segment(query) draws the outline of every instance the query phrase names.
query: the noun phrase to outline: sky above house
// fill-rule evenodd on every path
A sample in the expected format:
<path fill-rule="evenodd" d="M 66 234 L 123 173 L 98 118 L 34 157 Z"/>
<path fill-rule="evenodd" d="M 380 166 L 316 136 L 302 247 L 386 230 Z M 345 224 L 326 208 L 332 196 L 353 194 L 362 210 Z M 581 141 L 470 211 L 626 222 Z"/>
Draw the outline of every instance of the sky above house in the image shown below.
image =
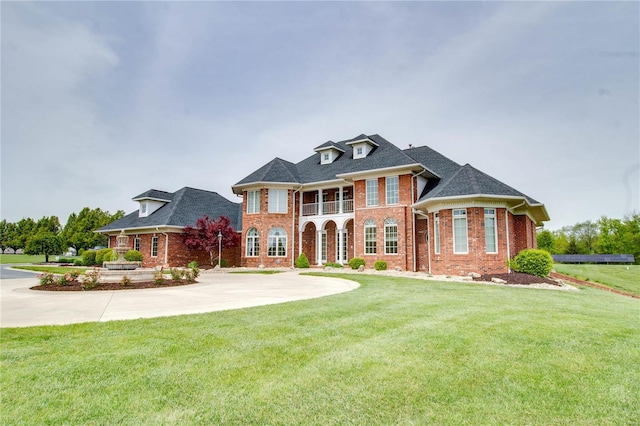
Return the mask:
<path fill-rule="evenodd" d="M 459 163 L 467 163 L 545 204 L 552 220 L 544 226 L 552 230 L 605 215 L 618 218 L 640 209 L 639 2 L 598 2 L 118 2 L 1 2 L 1 217 L 11 222 L 27 217 L 58 216 L 63 226 L 69 215 L 86 207 L 132 212 L 138 208 L 131 198 L 152 188 L 172 192 L 186 186 L 214 191 L 239 203 L 230 187 L 276 156 L 295 163 L 314 153 L 313 148 L 329 140 L 340 141 L 362 134 L 379 134 L 400 148 L 427 145 Z"/>

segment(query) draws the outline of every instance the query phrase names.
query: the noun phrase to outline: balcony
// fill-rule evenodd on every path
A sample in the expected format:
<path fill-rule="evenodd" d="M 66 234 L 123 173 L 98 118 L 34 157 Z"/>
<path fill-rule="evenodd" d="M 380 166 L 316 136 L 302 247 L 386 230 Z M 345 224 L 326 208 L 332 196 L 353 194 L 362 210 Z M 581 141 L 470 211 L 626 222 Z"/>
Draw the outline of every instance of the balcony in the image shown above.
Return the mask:
<path fill-rule="evenodd" d="M 308 203 L 302 205 L 302 216 L 331 215 L 335 214 L 348 213 L 353 213 L 354 207 L 353 200 L 342 200 L 342 209 L 340 209 L 340 201 L 331 201 L 320 203 Z"/>

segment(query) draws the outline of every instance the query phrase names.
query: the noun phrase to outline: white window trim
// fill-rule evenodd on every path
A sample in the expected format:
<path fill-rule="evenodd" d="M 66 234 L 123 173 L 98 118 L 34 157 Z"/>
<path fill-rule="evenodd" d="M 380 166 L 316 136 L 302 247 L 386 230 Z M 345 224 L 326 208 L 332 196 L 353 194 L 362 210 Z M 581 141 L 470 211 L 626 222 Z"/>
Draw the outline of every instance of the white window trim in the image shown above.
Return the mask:
<path fill-rule="evenodd" d="M 158 257 L 159 239 L 159 237 L 155 236 L 151 238 L 151 257 Z M 154 256 L 153 252 L 154 254 L 154 241 L 155 242 L 156 252 Z"/>
<path fill-rule="evenodd" d="M 452 220 L 453 242 L 453 250 L 454 254 L 468 254 L 469 243 L 468 240 L 468 224 L 467 209 L 452 209 Z M 456 242 L 456 225 L 455 227 L 456 221 L 456 212 L 464 212 L 464 215 L 459 215 L 458 220 L 460 220 L 464 217 L 465 228 L 466 250 L 464 251 L 457 251 Z"/>
<path fill-rule="evenodd" d="M 273 188 L 269 188 L 268 209 L 268 213 L 275 214 L 288 214 L 288 190 L 286 189 Z M 277 201 L 276 210 L 272 211 L 271 207 L 272 207 L 273 194 L 280 194 L 284 192 L 284 211 L 280 211 L 281 206 L 280 201 L 280 195 L 277 195 Z"/>
<path fill-rule="evenodd" d="M 378 179 L 376 178 L 374 179 L 367 179 L 365 182 L 365 190 L 366 206 L 369 207 L 374 206 L 378 206 L 379 201 L 378 198 Z M 369 182 L 375 182 L 375 204 L 371 203 L 370 204 L 369 193 Z"/>
<path fill-rule="evenodd" d="M 260 190 L 253 190 L 251 191 L 247 191 L 247 214 L 260 214 Z M 252 198 L 251 194 L 254 194 Z M 251 210 L 255 209 L 255 211 Z"/>
<path fill-rule="evenodd" d="M 364 237 L 363 241 L 364 245 L 364 254 L 367 255 L 373 255 L 377 254 L 377 224 L 372 220 L 370 219 L 366 221 L 363 228 L 364 232 Z M 375 232 L 374 233 L 374 237 L 373 241 L 375 244 L 373 248 L 375 250 L 371 253 L 367 252 L 368 247 L 367 246 L 367 228 L 373 228 Z M 373 225 L 370 224 L 373 223 Z"/>
<path fill-rule="evenodd" d="M 386 205 L 394 205 L 399 204 L 399 198 L 400 193 L 399 188 L 399 176 L 390 176 L 385 178 L 385 201 Z M 391 179 L 395 179 L 396 183 L 395 194 L 396 201 L 394 202 L 390 202 L 389 199 L 389 180 Z"/>
<path fill-rule="evenodd" d="M 248 257 L 254 258 L 259 256 L 259 234 L 256 228 L 251 228 L 247 231 L 246 240 L 246 245 L 245 256 Z M 249 249 L 251 248 L 255 248 L 256 244 L 257 242 L 258 248 L 255 252 L 255 254 L 249 254 Z M 250 232 L 253 230 L 257 231 L 254 235 L 250 235 Z M 254 241 L 253 245 L 250 245 L 249 242 L 250 239 Z"/>
<path fill-rule="evenodd" d="M 280 227 L 275 227 L 270 230 L 267 237 L 267 256 L 273 258 L 279 257 L 281 258 L 287 256 L 287 242 L 288 236 L 285 229 Z M 275 255 L 269 255 L 270 241 L 272 238 L 275 239 L 276 244 L 275 245 L 276 251 Z M 284 244 L 281 246 L 284 247 L 284 254 L 278 254 L 278 241 L 284 238 Z M 280 229 L 284 235 L 271 235 L 271 231 L 276 229 Z"/>
<path fill-rule="evenodd" d="M 385 220 L 384 227 L 384 251 L 385 255 L 398 255 L 399 249 L 399 229 L 398 222 L 394 219 L 390 218 Z M 396 237 L 395 241 L 396 245 L 396 252 L 394 253 L 387 251 L 387 244 L 388 241 L 387 236 L 387 229 L 391 227 L 396 227 Z M 387 222 L 391 220 L 394 223 Z"/>
<path fill-rule="evenodd" d="M 497 223 L 497 218 L 496 209 L 491 208 L 485 208 L 484 211 L 485 223 L 484 221 L 485 227 L 485 249 L 486 253 L 491 254 L 498 254 L 498 246 Z M 486 228 L 487 230 L 486 221 L 487 218 L 493 218 L 493 239 L 494 239 L 493 243 L 495 247 L 495 251 L 488 251 L 487 248 L 487 240 L 486 242 L 487 237 Z M 486 213 L 490 211 L 493 213 Z"/>

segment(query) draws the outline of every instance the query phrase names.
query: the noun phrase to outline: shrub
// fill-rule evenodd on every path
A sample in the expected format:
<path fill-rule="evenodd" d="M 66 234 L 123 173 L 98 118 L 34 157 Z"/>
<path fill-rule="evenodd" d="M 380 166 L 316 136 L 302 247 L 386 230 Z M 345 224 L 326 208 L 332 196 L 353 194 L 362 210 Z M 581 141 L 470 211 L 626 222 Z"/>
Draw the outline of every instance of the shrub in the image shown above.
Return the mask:
<path fill-rule="evenodd" d="M 132 281 L 131 278 L 126 275 L 123 275 L 122 280 L 121 278 L 120 284 L 123 286 L 127 286 L 131 285 Z"/>
<path fill-rule="evenodd" d="M 186 281 L 190 283 L 196 282 L 195 281 L 193 269 L 188 269 L 182 272 L 185 280 Z"/>
<path fill-rule="evenodd" d="M 220 261 L 220 267 L 227 267 L 228 265 L 228 263 L 223 257 Z M 218 263 L 218 261 L 217 257 L 214 261 L 214 265 L 215 267 Z"/>
<path fill-rule="evenodd" d="M 380 271 L 382 270 L 386 270 L 387 268 L 387 262 L 383 260 L 377 260 L 374 264 L 375 271 L 376 270 Z"/>
<path fill-rule="evenodd" d="M 83 266 L 84 263 L 83 262 L 81 259 L 75 259 L 73 263 L 74 266 Z"/>
<path fill-rule="evenodd" d="M 83 278 L 82 286 L 83 290 L 88 290 L 96 287 L 99 283 L 99 279 L 100 273 L 98 269 L 94 269 L 94 270 L 90 272 L 86 272 Z"/>
<path fill-rule="evenodd" d="M 65 273 L 67 274 L 61 275 L 56 279 L 56 281 L 57 285 L 61 286 L 65 286 L 70 284 L 78 277 L 70 273 Z"/>
<path fill-rule="evenodd" d="M 52 273 L 46 272 L 42 274 L 38 276 L 38 277 L 40 281 L 40 285 L 45 286 L 52 285 L 54 282 L 54 276 Z"/>
<path fill-rule="evenodd" d="M 143 256 L 141 252 L 136 250 L 129 250 L 129 251 L 125 253 L 124 257 L 126 261 L 133 262 L 142 262 L 143 258 Z"/>
<path fill-rule="evenodd" d="M 200 272 L 198 265 L 199 264 L 195 261 L 192 261 L 187 265 L 191 272 L 193 276 L 193 282 L 199 276 Z"/>
<path fill-rule="evenodd" d="M 80 271 L 76 270 L 71 270 L 73 271 L 69 271 L 68 274 L 71 278 L 71 280 L 75 280 L 79 277 L 80 273 Z"/>
<path fill-rule="evenodd" d="M 339 268 L 343 268 L 343 265 L 342 265 L 338 263 L 330 262 L 328 262 L 323 265 L 325 267 Z"/>
<path fill-rule="evenodd" d="M 185 271 L 175 268 L 171 268 L 169 271 L 172 279 L 173 281 L 178 282 L 182 280 L 184 276 L 184 273 Z"/>
<path fill-rule="evenodd" d="M 549 252 L 539 249 L 529 249 L 521 251 L 510 263 L 510 266 L 514 271 L 542 277 L 548 276 L 553 267 L 553 260 Z"/>
<path fill-rule="evenodd" d="M 96 252 L 95 264 L 99 266 L 102 266 L 103 262 L 108 262 L 112 260 L 113 251 L 109 248 L 104 248 L 106 249 L 101 249 Z"/>
<path fill-rule="evenodd" d="M 365 264 L 365 260 L 362 258 L 351 258 L 348 263 L 351 268 L 355 270 L 359 268 L 360 266 L 364 266 Z"/>
<path fill-rule="evenodd" d="M 165 280 L 162 268 L 154 273 L 154 276 L 153 281 L 155 285 L 161 285 L 163 284 Z"/>
<path fill-rule="evenodd" d="M 70 258 L 61 257 L 55 262 L 58 263 L 73 263 L 74 261 L 74 259 Z"/>
<path fill-rule="evenodd" d="M 96 254 L 97 252 L 93 250 L 85 250 L 82 254 L 82 262 L 84 266 L 91 266 L 96 265 Z"/>
<path fill-rule="evenodd" d="M 304 253 L 301 253 L 295 261 L 295 266 L 298 268 L 308 268 L 311 266 L 307 257 Z"/>

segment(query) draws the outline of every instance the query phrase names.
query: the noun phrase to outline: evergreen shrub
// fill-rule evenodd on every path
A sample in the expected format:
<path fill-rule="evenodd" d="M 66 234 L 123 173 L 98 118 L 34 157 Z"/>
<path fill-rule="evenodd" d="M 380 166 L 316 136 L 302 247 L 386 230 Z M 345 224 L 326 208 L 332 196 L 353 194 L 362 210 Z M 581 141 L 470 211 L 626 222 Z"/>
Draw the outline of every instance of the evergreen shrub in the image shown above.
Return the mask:
<path fill-rule="evenodd" d="M 387 268 L 387 262 L 383 260 L 377 260 L 374 264 L 374 269 L 379 271 L 388 269 Z"/>
<path fill-rule="evenodd" d="M 124 257 L 126 261 L 133 262 L 142 262 L 143 258 L 143 256 L 141 252 L 136 250 L 130 250 L 125 253 Z"/>
<path fill-rule="evenodd" d="M 303 253 L 301 253 L 295 261 L 295 266 L 298 268 L 310 268 L 310 264 L 308 259 L 307 256 Z"/>
<path fill-rule="evenodd" d="M 522 251 L 510 262 L 510 266 L 514 271 L 542 277 L 547 277 L 553 268 L 553 260 L 549 252 L 541 249 L 527 249 Z"/>
<path fill-rule="evenodd" d="M 364 266 L 365 264 L 365 260 L 362 258 L 351 258 L 348 263 L 351 268 L 355 270 L 357 270 L 360 266 Z"/>

